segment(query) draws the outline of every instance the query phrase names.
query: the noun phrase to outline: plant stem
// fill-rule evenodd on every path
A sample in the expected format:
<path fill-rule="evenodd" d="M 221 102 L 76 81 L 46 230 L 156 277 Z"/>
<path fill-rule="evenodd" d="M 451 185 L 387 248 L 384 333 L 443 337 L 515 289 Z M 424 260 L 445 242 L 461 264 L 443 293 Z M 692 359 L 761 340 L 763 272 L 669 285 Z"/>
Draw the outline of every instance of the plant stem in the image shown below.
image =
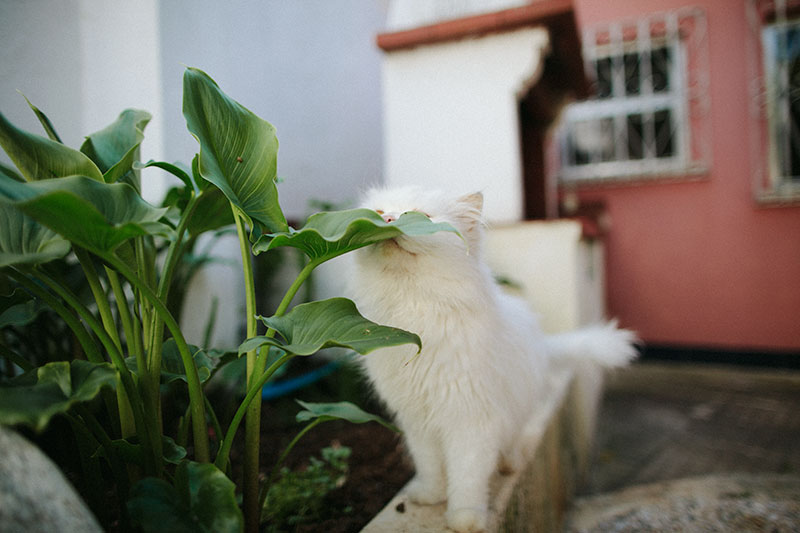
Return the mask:
<path fill-rule="evenodd" d="M 87 331 L 85 327 L 76 316 L 55 297 L 49 292 L 36 283 L 30 280 L 25 275 L 10 268 L 9 275 L 37 297 L 41 299 L 63 319 L 75 336 L 82 348 L 87 359 L 93 363 L 102 363 L 106 361 L 102 355 L 95 341 Z M 134 426 L 133 414 L 129 411 L 125 413 L 118 413 L 120 403 L 118 397 L 115 405 L 114 394 L 110 391 L 102 391 L 102 396 L 108 412 L 112 419 L 111 423 L 114 431 L 120 431 L 122 425 Z M 23 369 L 27 370 L 24 366 L 20 365 Z"/>
<path fill-rule="evenodd" d="M 0 341 L 0 356 L 5 357 L 8 363 L 18 366 L 25 372 L 29 371 L 35 368 L 31 363 L 22 357 L 13 352 Z"/>
<path fill-rule="evenodd" d="M 126 504 L 131 481 L 121 460 L 110 438 L 102 426 L 88 409 L 83 405 L 78 404 L 76 409 L 82 421 L 92 434 L 98 441 L 105 451 L 106 457 L 117 484 L 120 504 L 120 511 L 123 524 L 128 523 Z"/>
<path fill-rule="evenodd" d="M 311 261 L 304 266 L 287 291 L 276 309 L 274 316 L 280 316 L 284 315 L 288 307 L 303 284 L 309 277 L 311 273 L 320 263 Z M 269 328 L 264 336 L 270 337 L 274 337 L 276 333 L 275 329 Z M 260 357 L 264 360 L 261 364 L 263 368 L 268 356 L 268 351 L 263 351 Z"/>
<path fill-rule="evenodd" d="M 291 354 L 285 354 L 273 363 L 261 376 L 259 380 L 250 387 L 247 394 L 234 415 L 216 458 L 215 464 L 219 469 L 224 471 L 227 467 L 228 455 L 236 432 L 247 411 L 248 407 L 255 397 L 261 393 L 261 388 L 278 369 L 287 361 L 294 356 Z"/>
<path fill-rule="evenodd" d="M 88 333 L 85 328 L 75 316 L 56 298 L 50 293 L 18 271 L 9 268 L 8 272 L 11 277 L 22 285 L 33 294 L 46 302 L 50 308 L 54 310 L 65 322 L 75 335 L 82 347 L 89 361 L 95 363 L 105 362 L 95 342 Z"/>
<path fill-rule="evenodd" d="M 120 320 L 126 338 L 128 351 L 134 353 L 140 374 L 143 376 L 146 369 L 144 355 L 141 349 L 141 345 L 135 337 L 133 323 L 129 309 L 126 295 L 116 272 L 105 266 L 105 270 L 115 298 Z M 135 433 L 135 427 L 132 421 L 132 409 L 130 405 L 130 400 L 125 393 L 124 389 L 120 388 L 117 391 L 121 425 L 122 437 L 128 437 Z M 142 387 L 143 396 L 147 406 L 146 412 L 158 412 L 159 387 Z M 140 385 L 144 384 L 141 379 Z"/>
<path fill-rule="evenodd" d="M 323 422 L 323 418 L 316 418 L 304 427 L 284 449 L 281 455 L 275 464 L 269 476 L 262 487 L 259 502 L 259 508 L 263 510 L 268 494 L 269 490 L 275 479 L 279 471 L 280 464 L 284 461 L 293 448 L 302 437 L 312 429 L 322 422 Z"/>
<path fill-rule="evenodd" d="M 112 253 L 104 253 L 102 257 L 126 278 L 145 298 L 152 305 L 155 312 L 159 314 L 172 335 L 174 339 L 185 369 L 189 394 L 189 401 L 192 408 L 192 417 L 195 457 L 198 462 L 205 463 L 209 462 L 208 436 L 206 431 L 205 410 L 202 388 L 194 359 L 179 326 L 166 307 L 149 285 L 142 280 L 122 261 Z"/>
<path fill-rule="evenodd" d="M 102 320 L 103 326 L 120 352 L 122 348 L 121 339 L 113 316 L 106 292 L 103 288 L 89 253 L 85 250 L 73 245 L 74 253 L 82 267 L 98 308 Z M 118 409 L 120 420 L 120 429 L 123 437 L 131 436 L 135 431 L 135 422 L 131 420 L 132 410 L 129 396 L 123 388 L 116 389 Z M 144 412 L 155 413 L 152 387 L 145 387 L 143 397 L 146 403 Z M 125 307 L 125 302 L 118 302 L 118 307 Z M 156 457 L 161 456 L 156 448 Z M 143 371 L 140 367 L 140 374 L 144 376 Z M 106 272 L 110 271 L 106 266 Z M 124 292 L 121 297 L 124 299 Z"/>
<path fill-rule="evenodd" d="M 217 467 L 224 471 L 227 464 L 229 451 L 234 437 L 240 423 L 248 407 L 266 382 L 277 370 L 293 356 L 292 354 L 285 354 L 268 368 L 253 386 L 248 386 L 248 391 L 244 399 L 241 403 L 230 424 L 228 430 L 218 453 L 215 463 Z M 276 311 L 275 316 L 282 316 L 286 311 L 290 303 L 299 289 L 317 264 L 310 261 L 301 271 L 282 299 Z M 275 330 L 270 328 L 265 336 L 272 337 L 276 334 Z M 268 350 L 263 350 L 264 354 L 262 358 L 265 362 L 268 355 Z"/>
<path fill-rule="evenodd" d="M 170 243 L 161 277 L 158 284 L 157 295 L 160 301 L 166 305 L 171 282 L 175 267 L 181 255 L 183 237 L 189 220 L 194 213 L 198 198 L 193 194 L 182 214 L 175 240 Z M 164 322 L 159 313 L 153 313 L 150 330 L 147 372 L 148 378 L 152 386 L 158 387 L 160 380 Z"/>
<path fill-rule="evenodd" d="M 160 453 L 161 447 L 160 434 L 156 435 L 156 429 L 149 424 L 149 420 L 145 415 L 141 397 L 131 374 L 125 363 L 122 353 L 107 332 L 92 314 L 68 288 L 50 278 L 45 272 L 40 270 L 37 276 L 74 309 L 96 335 L 107 351 L 112 363 L 118 371 L 123 386 L 130 401 L 137 433 L 147 449 L 149 447 L 153 455 L 145 454 L 145 466 L 150 472 L 160 473 L 163 466 Z M 158 439 L 158 446 L 153 445 L 153 439 Z"/>
<path fill-rule="evenodd" d="M 99 277 L 89 254 L 86 250 L 73 246 L 74 253 L 82 267 L 98 308 L 104 328 L 111 338 L 119 350 L 121 350 L 121 341 L 105 291 L 101 285 Z"/>
<path fill-rule="evenodd" d="M 261 401 L 255 402 L 250 401 L 246 409 L 247 414 L 245 422 L 245 444 L 243 466 L 244 471 L 243 480 L 243 511 L 245 522 L 245 530 L 251 533 L 257 533 L 260 516 L 260 512 L 258 508 L 258 488 L 260 441 Z M 247 338 L 255 337 L 257 330 L 255 292 L 251 254 L 248 238 L 245 233 L 244 224 L 240 215 L 231 203 L 232 211 L 240 244 L 245 286 L 246 304 Z M 263 373 L 265 361 L 257 357 L 257 350 L 251 350 L 246 355 L 246 381 L 248 392 Z"/>

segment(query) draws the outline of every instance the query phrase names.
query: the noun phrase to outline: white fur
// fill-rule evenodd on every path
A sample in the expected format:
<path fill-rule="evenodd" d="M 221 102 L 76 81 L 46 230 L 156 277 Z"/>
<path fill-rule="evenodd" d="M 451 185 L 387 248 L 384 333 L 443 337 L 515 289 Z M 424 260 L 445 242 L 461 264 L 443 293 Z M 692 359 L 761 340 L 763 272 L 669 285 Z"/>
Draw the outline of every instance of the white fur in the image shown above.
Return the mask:
<path fill-rule="evenodd" d="M 416 503 L 431 504 L 447 500 L 447 524 L 458 532 L 482 531 L 486 527 L 489 478 L 500 464 L 505 470 L 519 468 L 522 457 L 515 444 L 523 427 L 541 400 L 549 359 L 563 355 L 571 359 L 586 357 L 606 366 L 623 365 L 634 356 L 633 335 L 610 324 L 550 338 L 542 334 L 535 317 L 522 302 L 500 291 L 481 256 L 483 229 L 481 218 L 482 198 L 480 193 L 452 200 L 440 194 L 413 188 L 374 191 L 367 195 L 362 205 L 379 211 L 390 220 L 408 210 L 424 212 L 435 222 L 447 221 L 457 228 L 464 238 L 448 232 L 414 238 L 402 237 L 373 245 L 358 251 L 352 291 L 360 311 L 369 319 L 420 334 L 424 348 L 417 357 L 409 346 L 381 349 L 363 358 L 365 370 L 375 389 L 393 413 L 404 434 L 417 471 L 408 495 Z"/>

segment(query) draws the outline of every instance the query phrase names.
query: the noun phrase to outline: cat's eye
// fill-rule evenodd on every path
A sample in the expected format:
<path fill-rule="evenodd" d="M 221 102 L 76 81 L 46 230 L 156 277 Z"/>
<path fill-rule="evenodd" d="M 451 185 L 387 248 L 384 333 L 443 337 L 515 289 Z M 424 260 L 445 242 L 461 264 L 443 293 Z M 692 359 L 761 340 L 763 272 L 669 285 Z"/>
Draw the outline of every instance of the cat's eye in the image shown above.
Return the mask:
<path fill-rule="evenodd" d="M 384 213 L 384 211 L 379 209 L 376 209 L 375 212 L 380 215 L 383 215 Z"/>

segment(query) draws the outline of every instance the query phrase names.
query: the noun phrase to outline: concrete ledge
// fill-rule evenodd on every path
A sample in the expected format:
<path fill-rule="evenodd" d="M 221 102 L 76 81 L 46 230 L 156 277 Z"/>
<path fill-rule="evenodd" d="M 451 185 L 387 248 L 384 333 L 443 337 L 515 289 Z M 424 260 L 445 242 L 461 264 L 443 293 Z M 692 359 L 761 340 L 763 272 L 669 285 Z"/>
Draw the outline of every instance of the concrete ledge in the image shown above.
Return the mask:
<path fill-rule="evenodd" d="M 579 374 L 565 370 L 556 371 L 549 379 L 548 401 L 533 411 L 527 434 L 532 444 L 531 459 L 523 470 L 506 476 L 496 475 L 491 484 L 492 496 L 488 531 L 492 533 L 502 531 L 517 532 L 549 532 L 561 529 L 565 513 L 577 485 L 588 465 L 592 433 L 601 391 L 602 371 L 596 368 L 581 369 Z M 421 506 L 411 503 L 402 491 L 363 529 L 361 533 L 430 533 L 447 531 L 444 517 L 445 505 Z"/>

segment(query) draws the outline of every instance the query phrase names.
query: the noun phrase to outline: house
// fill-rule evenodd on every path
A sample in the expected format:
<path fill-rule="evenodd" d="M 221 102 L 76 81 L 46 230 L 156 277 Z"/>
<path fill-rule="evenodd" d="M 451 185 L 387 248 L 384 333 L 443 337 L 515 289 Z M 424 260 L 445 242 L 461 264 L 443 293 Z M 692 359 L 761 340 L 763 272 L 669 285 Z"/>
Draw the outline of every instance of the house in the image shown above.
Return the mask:
<path fill-rule="evenodd" d="M 798 3 L 751 0 L 652 1 L 646 2 L 615 0 L 601 3 L 577 0 L 574 8 L 583 34 L 584 59 L 596 85 L 593 99 L 570 106 L 551 140 L 552 178 L 558 183 L 561 213 L 567 215 L 601 209 L 608 224 L 606 241 L 608 309 L 625 324 L 636 329 L 651 347 L 696 348 L 733 352 L 797 353 L 800 349 L 800 173 L 798 158 L 800 108 L 797 103 L 800 25 L 796 19 Z"/>
<path fill-rule="evenodd" d="M 432 3 L 397 0 L 390 6 L 387 32 L 377 37 L 384 52 L 385 179 L 389 182 L 415 181 L 456 189 L 485 188 L 489 221 L 497 225 L 527 219 L 577 217 L 604 240 L 608 314 L 639 333 L 649 350 L 747 357 L 749 361 L 789 364 L 800 350 L 800 132 L 800 107 L 793 95 L 799 88 L 800 27 L 798 2 L 750 0 L 574 0 Z M 572 16 L 582 43 L 582 60 L 593 87 L 586 92 L 571 63 L 578 51 L 559 39 L 571 23 L 563 16 Z M 562 97 L 576 100 L 562 110 Z"/>

